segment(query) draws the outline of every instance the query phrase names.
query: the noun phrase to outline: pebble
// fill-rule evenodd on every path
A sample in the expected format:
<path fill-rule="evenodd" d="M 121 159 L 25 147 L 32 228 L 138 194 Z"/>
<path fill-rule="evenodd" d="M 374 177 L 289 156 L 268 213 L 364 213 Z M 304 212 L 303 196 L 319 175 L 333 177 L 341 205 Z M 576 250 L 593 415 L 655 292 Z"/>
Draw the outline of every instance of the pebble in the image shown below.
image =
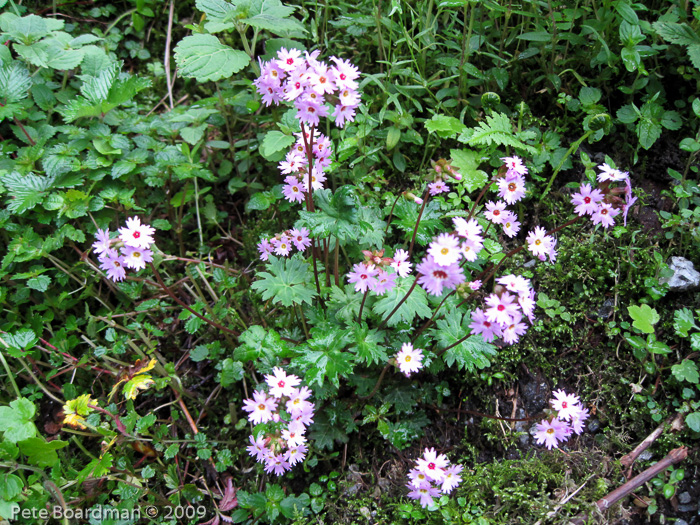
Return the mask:
<path fill-rule="evenodd" d="M 670 259 L 669 268 L 675 273 L 669 278 L 664 278 L 659 281 L 663 284 L 667 283 L 671 291 L 682 292 L 694 290 L 700 287 L 700 273 L 696 271 L 692 262 L 682 257 L 675 256 Z"/>
<path fill-rule="evenodd" d="M 642 461 L 646 461 L 650 460 L 653 456 L 652 452 L 648 450 L 645 450 L 639 455 L 638 459 Z"/>
<path fill-rule="evenodd" d="M 678 499 L 679 503 L 683 504 L 687 504 L 690 503 L 691 499 L 690 493 L 686 491 L 680 494 L 679 493 Z"/>
<path fill-rule="evenodd" d="M 687 524 L 689 523 L 682 519 L 679 519 L 675 521 L 675 525 L 689 525 Z"/>
<path fill-rule="evenodd" d="M 599 420 L 595 419 L 591 419 L 591 420 L 586 422 L 586 426 L 585 429 L 590 432 L 595 432 L 600 428 L 600 424 Z"/>

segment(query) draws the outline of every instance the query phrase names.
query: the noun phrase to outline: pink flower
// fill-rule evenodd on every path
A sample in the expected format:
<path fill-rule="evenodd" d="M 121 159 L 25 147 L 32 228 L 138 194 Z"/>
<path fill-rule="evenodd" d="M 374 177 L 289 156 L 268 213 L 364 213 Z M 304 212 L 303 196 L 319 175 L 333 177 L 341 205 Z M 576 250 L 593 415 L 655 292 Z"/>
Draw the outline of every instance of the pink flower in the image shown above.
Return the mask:
<path fill-rule="evenodd" d="M 127 267 L 136 271 L 145 268 L 146 264 L 153 261 L 152 251 L 148 249 L 141 249 L 129 246 L 125 246 L 122 251 L 123 257 L 123 264 Z"/>
<path fill-rule="evenodd" d="M 282 174 L 293 174 L 306 165 L 307 159 L 295 149 L 291 149 L 287 154 L 284 161 L 281 161 L 278 166 Z"/>
<path fill-rule="evenodd" d="M 555 243 L 553 237 L 549 236 L 544 228 L 537 226 L 533 231 L 529 232 L 526 240 L 528 244 L 528 248 L 531 253 L 543 260 L 544 256 L 548 255 Z"/>
<path fill-rule="evenodd" d="M 293 202 L 303 202 L 305 198 L 304 189 L 304 185 L 300 182 L 296 176 L 289 176 L 285 178 L 285 184 L 282 189 L 282 192 L 286 200 Z"/>
<path fill-rule="evenodd" d="M 303 227 L 300 229 L 293 229 L 289 231 L 289 233 L 295 246 L 299 251 L 303 251 L 312 244 L 309 238 L 309 230 Z"/>
<path fill-rule="evenodd" d="M 625 180 L 630 175 L 626 172 L 623 172 L 614 168 L 610 167 L 606 162 L 602 164 L 597 167 L 602 171 L 597 177 L 599 182 L 610 181 L 614 182 L 619 181 Z"/>
<path fill-rule="evenodd" d="M 359 70 L 347 60 L 340 59 L 333 56 L 330 58 L 335 64 L 333 71 L 338 87 L 342 89 L 357 89 L 358 86 L 356 80 L 359 76 Z"/>
<path fill-rule="evenodd" d="M 411 373 L 418 372 L 423 366 L 422 362 L 423 356 L 421 349 L 414 349 L 411 343 L 404 343 L 401 349 L 397 354 L 395 358 L 400 371 L 408 378 L 411 374 Z"/>
<path fill-rule="evenodd" d="M 275 254 L 282 256 L 288 256 L 291 252 L 291 241 L 288 236 L 283 234 L 279 239 L 273 239 L 272 243 L 275 247 Z"/>
<path fill-rule="evenodd" d="M 245 448 L 251 456 L 255 457 L 256 461 L 262 462 L 266 459 L 270 452 L 270 451 L 266 446 L 266 440 L 264 436 L 260 435 L 256 441 L 252 434 L 249 438 L 251 445 Z"/>
<path fill-rule="evenodd" d="M 439 266 L 448 266 L 458 262 L 460 258 L 461 254 L 459 239 L 447 233 L 442 233 L 435 240 L 431 242 L 429 247 L 428 252 Z"/>
<path fill-rule="evenodd" d="M 262 391 L 255 391 L 253 395 L 253 399 L 248 399 L 244 400 L 243 411 L 250 412 L 248 419 L 254 424 L 264 423 L 273 420 L 273 414 L 271 413 L 277 409 L 277 403 L 274 398 L 270 397 L 268 398 L 266 393 Z"/>
<path fill-rule="evenodd" d="M 553 391 L 554 398 L 551 402 L 553 409 L 558 412 L 557 417 L 563 420 L 571 420 L 574 415 L 580 412 L 581 408 L 580 405 L 580 399 L 574 394 L 567 394 L 564 390 Z"/>
<path fill-rule="evenodd" d="M 503 341 L 507 344 L 513 344 L 518 342 L 520 336 L 525 334 L 527 331 L 527 325 L 521 322 L 522 316 L 520 313 L 516 313 L 512 318 L 509 325 L 502 327 L 502 335 Z"/>
<path fill-rule="evenodd" d="M 425 473 L 415 467 L 408 472 L 409 482 L 409 488 L 418 488 L 422 485 L 426 483 L 430 483 L 430 481 L 427 477 Z"/>
<path fill-rule="evenodd" d="M 295 447 L 301 445 L 306 442 L 306 438 L 304 436 L 306 429 L 304 425 L 299 421 L 294 420 L 290 422 L 287 429 L 284 429 L 281 434 L 282 439 L 284 439 L 289 447 Z"/>
<path fill-rule="evenodd" d="M 443 294 L 443 288 L 453 288 L 465 281 L 465 277 L 461 268 L 456 264 L 445 266 L 438 265 L 431 255 L 427 255 L 423 260 L 415 269 L 421 274 L 417 281 L 428 293 L 438 296 Z"/>
<path fill-rule="evenodd" d="M 445 474 L 445 469 L 448 465 L 449 461 L 445 455 L 437 453 L 434 448 L 427 449 L 426 447 L 423 457 L 417 459 L 417 469 L 425 474 L 431 480 L 440 483 L 444 480 Z"/>
<path fill-rule="evenodd" d="M 597 189 L 592 189 L 590 184 L 582 184 L 579 189 L 579 192 L 572 195 L 571 203 L 577 206 L 574 211 L 580 216 L 590 215 L 597 211 L 598 207 L 598 203 L 602 201 L 604 197 L 601 191 Z"/>
<path fill-rule="evenodd" d="M 290 447 L 284 455 L 284 458 L 289 462 L 290 467 L 300 462 L 304 459 L 308 449 L 304 444 L 300 444 L 294 447 Z"/>
<path fill-rule="evenodd" d="M 571 426 L 573 432 L 578 435 L 582 433 L 585 422 L 590 416 L 588 409 L 582 407 L 577 414 L 572 415 Z"/>
<path fill-rule="evenodd" d="M 409 488 L 414 488 L 408 495 L 409 498 L 418 500 L 423 508 L 435 505 L 434 504 L 434 498 L 438 497 L 440 494 L 439 490 L 431 485 L 430 483 L 424 483 L 417 488 L 411 487 L 409 484 Z"/>
<path fill-rule="evenodd" d="M 289 399 L 286 403 L 286 407 L 291 417 L 295 418 L 306 411 L 310 411 L 313 412 L 314 404 L 306 400 L 311 396 L 311 390 L 305 386 L 299 389 L 295 389 L 289 397 Z"/>
<path fill-rule="evenodd" d="M 107 272 L 107 277 L 116 282 L 124 281 L 126 275 L 124 259 L 120 256 L 116 250 L 109 250 L 101 255 L 99 258 L 101 269 Z"/>
<path fill-rule="evenodd" d="M 485 299 L 485 303 L 489 306 L 485 313 L 487 320 L 498 323 L 502 327 L 504 327 L 511 324 L 511 319 L 518 314 L 518 304 L 515 297 L 506 292 L 504 292 L 500 297 L 496 294 L 491 294 Z"/>
<path fill-rule="evenodd" d="M 501 336 L 502 331 L 500 327 L 497 323 L 489 321 L 481 309 L 477 308 L 472 312 L 471 317 L 472 321 L 469 326 L 473 335 L 481 334 L 485 342 L 490 342 Z"/>
<path fill-rule="evenodd" d="M 499 190 L 498 195 L 508 204 L 513 204 L 523 198 L 526 192 L 525 187 L 525 182 L 524 178 L 516 173 L 514 177 L 510 178 L 507 176 L 498 180 L 497 182 Z"/>
<path fill-rule="evenodd" d="M 275 61 L 279 68 L 280 68 L 287 72 L 290 72 L 296 69 L 304 63 L 304 61 L 301 57 L 301 51 L 294 49 L 287 50 L 287 49 L 283 47 L 277 52 L 278 59 Z"/>
<path fill-rule="evenodd" d="M 154 242 L 153 234 L 155 233 L 155 229 L 148 225 L 142 225 L 138 217 L 134 217 L 126 219 L 126 227 L 119 228 L 120 238 L 125 245 L 137 248 L 149 248 Z"/>
<path fill-rule="evenodd" d="M 525 294 L 529 293 L 530 287 L 530 280 L 521 276 L 517 276 L 513 274 L 503 276 L 496 279 L 497 283 L 505 286 L 508 291 L 518 294 Z"/>
<path fill-rule="evenodd" d="M 373 290 L 377 283 L 376 277 L 379 271 L 372 265 L 367 265 L 365 262 L 354 264 L 353 271 L 347 275 L 348 281 L 350 283 L 355 283 L 355 291 L 362 293 L 364 293 L 368 290 Z"/>
<path fill-rule="evenodd" d="M 267 261 L 274 250 L 274 248 L 271 243 L 267 239 L 263 239 L 259 244 L 258 242 L 257 248 L 260 253 L 260 259 L 263 261 Z"/>
<path fill-rule="evenodd" d="M 534 435 L 538 444 L 543 444 L 550 450 L 553 448 L 558 448 L 558 443 L 567 439 L 569 434 L 569 427 L 565 422 L 555 419 L 551 422 L 544 420 L 536 425 L 536 431 Z"/>
<path fill-rule="evenodd" d="M 401 277 L 405 277 L 411 273 L 412 263 L 408 261 L 409 255 L 407 251 L 402 249 L 397 249 L 394 254 L 393 259 L 391 266 L 397 273 Z"/>
<path fill-rule="evenodd" d="M 468 239 L 463 242 L 460 246 L 461 253 L 467 261 L 473 262 L 478 258 L 478 254 L 481 250 L 483 248 L 483 244 L 481 242 L 481 238 L 477 238 L 473 239 Z"/>
<path fill-rule="evenodd" d="M 265 375 L 266 382 L 270 388 L 269 389 L 270 395 L 276 398 L 280 398 L 284 396 L 289 397 L 295 391 L 295 387 L 301 382 L 300 378 L 294 375 L 287 375 L 283 369 L 279 367 L 273 367 L 273 374 L 269 374 Z"/>
<path fill-rule="evenodd" d="M 620 213 L 620 210 L 612 207 L 612 205 L 604 202 L 599 203 L 597 211 L 593 213 L 591 219 L 594 224 L 602 224 L 606 228 L 613 226 L 615 222 L 613 218 Z"/>
<path fill-rule="evenodd" d="M 318 126 L 320 119 L 320 117 L 327 116 L 327 112 L 326 107 L 320 104 L 307 100 L 296 101 L 296 106 L 298 111 L 297 116 L 302 122 L 312 126 Z"/>
<path fill-rule="evenodd" d="M 272 454 L 267 457 L 264 469 L 267 473 L 274 473 L 278 476 L 282 475 L 287 470 L 291 470 L 291 465 L 289 461 L 287 461 L 283 454 L 279 454 L 273 455 Z"/>
<path fill-rule="evenodd" d="M 505 157 L 501 159 L 507 167 L 509 172 L 513 172 L 516 174 L 523 176 L 527 174 L 528 170 L 520 158 L 516 156 L 510 157 Z"/>
<path fill-rule="evenodd" d="M 468 221 L 461 217 L 454 217 L 453 222 L 457 235 L 464 238 L 472 240 L 476 240 L 480 243 L 483 242 L 482 233 L 482 227 L 475 218 Z"/>
<path fill-rule="evenodd" d="M 96 235 L 97 241 L 93 243 L 92 247 L 98 255 L 104 254 L 111 249 L 111 241 L 109 231 L 109 229 L 102 230 L 98 229 Z"/>
<path fill-rule="evenodd" d="M 353 122 L 355 118 L 355 108 L 351 106 L 343 106 L 339 104 L 334 107 L 334 110 L 332 116 L 335 120 L 335 125 L 341 128 L 344 127 L 346 122 Z"/>
<path fill-rule="evenodd" d="M 520 294 L 518 298 L 518 302 L 524 314 L 529 320 L 531 323 L 534 322 L 534 310 L 536 305 L 535 298 L 535 291 L 532 289 L 530 289 L 528 294 Z"/>
<path fill-rule="evenodd" d="M 428 184 L 430 195 L 434 196 L 444 192 L 450 191 L 450 188 L 441 180 Z"/>
<path fill-rule="evenodd" d="M 519 232 L 521 224 L 518 222 L 516 214 L 510 211 L 503 212 L 503 218 L 501 223 L 503 227 L 503 231 L 505 235 L 512 238 Z"/>
<path fill-rule="evenodd" d="M 441 488 L 442 492 L 446 493 L 450 493 L 453 489 L 457 487 L 462 480 L 461 476 L 459 475 L 463 469 L 462 465 L 457 464 L 451 466 L 445 470 L 445 476 Z"/>
<path fill-rule="evenodd" d="M 373 291 L 375 294 L 380 296 L 387 292 L 395 287 L 396 283 L 397 274 L 393 273 L 390 273 L 383 269 L 379 269 L 376 277 L 377 283 L 374 288 Z"/>
<path fill-rule="evenodd" d="M 638 199 L 637 197 L 633 196 L 632 191 L 631 184 L 629 178 L 625 179 L 625 189 L 625 198 L 626 202 L 622 207 L 624 225 L 626 226 L 627 215 L 630 208 Z"/>
<path fill-rule="evenodd" d="M 320 95 L 334 93 L 337 89 L 334 83 L 334 77 L 333 72 L 323 65 L 310 71 L 308 75 L 310 88 Z"/>
<path fill-rule="evenodd" d="M 469 281 L 468 285 L 470 289 L 476 291 L 480 289 L 482 285 L 482 281 L 480 280 L 475 280 L 470 282 Z"/>
<path fill-rule="evenodd" d="M 489 200 L 485 206 L 487 211 L 483 215 L 490 221 L 495 224 L 502 224 L 504 216 L 503 213 L 506 208 L 506 203 L 502 201 L 498 201 L 495 203 Z"/>

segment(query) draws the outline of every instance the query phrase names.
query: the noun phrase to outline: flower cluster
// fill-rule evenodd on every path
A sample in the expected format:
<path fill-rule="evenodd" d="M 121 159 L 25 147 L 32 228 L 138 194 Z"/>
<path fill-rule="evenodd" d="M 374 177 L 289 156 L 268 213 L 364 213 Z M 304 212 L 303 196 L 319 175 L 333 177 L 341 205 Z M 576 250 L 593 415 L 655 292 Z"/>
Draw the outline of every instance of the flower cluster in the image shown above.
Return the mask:
<path fill-rule="evenodd" d="M 295 228 L 276 234 L 273 238 L 267 239 L 263 239 L 257 246 L 262 261 L 268 261 L 269 255 L 273 254 L 287 257 L 292 251 L 293 247 L 302 252 L 312 244 L 309 235 L 309 230 L 303 227 L 299 229 Z"/>
<path fill-rule="evenodd" d="M 142 224 L 138 216 L 126 219 L 126 226 L 118 229 L 119 236 L 111 239 L 109 229 L 97 230 L 96 239 L 92 246 L 97 254 L 101 269 L 105 271 L 110 279 L 117 282 L 125 280 L 127 268 L 137 271 L 142 269 L 153 260 L 153 253 L 150 248 L 155 243 L 153 236 L 155 229 L 148 225 Z"/>
<path fill-rule="evenodd" d="M 511 274 L 495 279 L 499 285 L 498 292 L 490 294 L 485 300 L 486 310 L 478 308 L 472 312 L 470 328 L 473 335 L 481 334 L 485 341 L 489 342 L 500 337 L 507 344 L 515 344 L 527 330 L 527 325 L 522 321 L 524 315 L 531 323 L 534 321 L 535 293 L 531 285 L 530 280 L 523 277 Z"/>
<path fill-rule="evenodd" d="M 297 116 L 300 121 L 314 127 L 318 125 L 321 117 L 329 117 L 329 109 L 325 103 L 333 104 L 332 116 L 338 127 L 343 127 L 346 122 L 354 120 L 356 108 L 360 105 L 360 96 L 356 80 L 360 74 L 357 68 L 348 61 L 331 56 L 332 66 L 318 59 L 320 51 L 302 54 L 300 50 L 283 48 L 278 51 L 276 59 L 260 63 L 261 74 L 254 83 L 266 106 L 284 101 L 292 102 L 297 110 Z"/>
<path fill-rule="evenodd" d="M 416 460 L 416 466 L 408 472 L 409 482 L 406 486 L 412 491 L 408 493 L 409 498 L 419 500 L 422 507 L 432 506 L 435 498 L 441 495 L 450 493 L 461 481 L 462 466 L 458 464 L 450 466 L 448 458 L 443 454 L 437 454 L 434 448 L 426 448 L 422 457 Z"/>
<path fill-rule="evenodd" d="M 303 202 L 306 194 L 309 190 L 309 177 L 312 190 L 323 188 L 326 177 L 324 170 L 329 167 L 331 163 L 332 147 L 330 139 L 321 133 L 314 130 L 313 136 L 309 131 L 296 134 L 297 140 L 278 167 L 283 175 L 287 175 L 284 180 L 284 185 L 282 191 L 285 198 L 291 202 Z M 307 147 L 311 147 L 312 165 L 311 173 L 309 176 L 309 159 L 307 153 Z"/>
<path fill-rule="evenodd" d="M 408 252 L 402 249 L 396 249 L 393 258 L 384 257 L 384 249 L 377 251 L 362 250 L 366 261 L 355 264 L 352 271 L 347 274 L 348 282 L 355 285 L 355 291 L 362 293 L 371 291 L 378 295 L 382 295 L 396 286 L 396 277 L 406 277 L 411 271 L 411 265 Z"/>
<path fill-rule="evenodd" d="M 422 349 L 415 349 L 411 343 L 404 343 L 401 349 L 395 357 L 396 362 L 399 369 L 406 377 L 409 377 L 411 373 L 417 372 L 424 367 Z"/>
<path fill-rule="evenodd" d="M 555 415 L 538 423 L 534 435 L 538 444 L 544 444 L 549 449 L 558 448 L 560 442 L 566 441 L 573 434 L 582 434 L 584 423 L 589 417 L 589 411 L 581 405 L 579 397 L 574 394 L 567 394 L 564 390 L 553 391 L 554 398 L 551 402 L 552 408 L 556 413 Z"/>
<path fill-rule="evenodd" d="M 602 172 L 596 177 L 601 184 L 600 188 L 592 188 L 592 184 L 584 183 L 580 185 L 579 192 L 572 195 L 571 202 L 575 207 L 574 212 L 580 216 L 589 215 L 594 225 L 601 224 L 605 229 L 614 225 L 616 216 L 622 211 L 624 223 L 626 226 L 627 214 L 630 207 L 636 202 L 637 198 L 633 196 L 631 185 L 628 173 L 610 167 L 606 162 L 597 167 Z M 617 182 L 625 182 L 625 187 L 612 187 L 611 184 Z M 619 195 L 624 194 L 624 201 Z"/>
<path fill-rule="evenodd" d="M 249 412 L 248 419 L 254 424 L 268 424 L 267 432 L 258 434 L 257 438 L 251 434 L 250 444 L 246 449 L 257 461 L 263 463 L 266 473 L 273 472 L 279 476 L 303 460 L 307 452 L 305 432 L 307 426 L 313 423 L 314 403 L 310 402 L 311 390 L 305 386 L 297 388 L 301 381 L 298 376 L 286 374 L 280 367 L 275 367 L 272 374 L 265 375 L 269 393 L 259 390 L 254 392 L 253 398 L 244 400 L 243 410 Z M 287 410 L 282 410 L 283 405 Z"/>
<path fill-rule="evenodd" d="M 445 159 L 442 158 L 437 161 L 430 161 L 434 171 L 434 181 L 428 184 L 428 189 L 431 196 L 450 191 L 450 187 L 443 181 L 446 175 L 450 176 L 459 181 L 462 177 L 452 165 Z"/>

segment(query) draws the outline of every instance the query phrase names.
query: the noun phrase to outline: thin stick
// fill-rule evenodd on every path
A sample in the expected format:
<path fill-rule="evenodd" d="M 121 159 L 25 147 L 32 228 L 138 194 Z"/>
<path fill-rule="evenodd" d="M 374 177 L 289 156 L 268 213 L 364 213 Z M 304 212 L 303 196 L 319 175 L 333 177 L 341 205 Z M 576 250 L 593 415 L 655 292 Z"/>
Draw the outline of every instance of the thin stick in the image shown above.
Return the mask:
<path fill-rule="evenodd" d="M 660 425 L 648 436 L 632 451 L 621 458 L 620 461 L 621 465 L 627 469 L 626 478 L 630 478 L 632 466 L 640 454 L 650 446 L 663 432 L 667 424 L 671 424 L 672 428 L 676 424 L 681 421 L 683 417 L 683 413 L 679 413 L 670 417 Z"/>
<path fill-rule="evenodd" d="M 170 69 L 170 49 L 174 12 L 174 0 L 170 0 L 169 11 L 169 15 L 165 46 L 165 52 L 164 65 L 166 77 L 166 81 L 171 111 L 174 107 Z"/>

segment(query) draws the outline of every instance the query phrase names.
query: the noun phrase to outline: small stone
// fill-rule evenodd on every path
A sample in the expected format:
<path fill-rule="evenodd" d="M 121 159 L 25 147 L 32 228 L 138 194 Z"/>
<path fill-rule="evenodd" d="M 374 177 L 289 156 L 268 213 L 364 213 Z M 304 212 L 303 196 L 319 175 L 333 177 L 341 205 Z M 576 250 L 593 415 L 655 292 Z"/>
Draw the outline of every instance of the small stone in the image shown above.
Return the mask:
<path fill-rule="evenodd" d="M 690 504 L 688 505 L 679 505 L 678 508 L 678 512 L 684 512 L 682 513 L 689 512 L 693 512 L 697 511 L 698 507 L 697 504 Z M 676 524 L 678 523 L 677 521 Z"/>
<path fill-rule="evenodd" d="M 530 260 L 525 263 L 523 265 L 524 268 L 531 268 L 535 266 L 537 261 L 534 259 Z"/>
<path fill-rule="evenodd" d="M 614 310 L 614 300 L 610 298 L 607 298 L 597 312 L 597 315 L 600 319 L 605 320 L 609 318 L 613 314 Z"/>
<path fill-rule="evenodd" d="M 591 420 L 586 422 L 586 426 L 585 429 L 590 432 L 595 432 L 600 428 L 600 424 L 599 420 L 595 419 L 591 419 Z"/>
<path fill-rule="evenodd" d="M 682 257 L 674 256 L 671 260 L 669 267 L 674 273 L 670 278 L 663 278 L 659 281 L 663 284 L 668 284 L 669 290 L 673 291 L 682 292 L 694 290 L 700 287 L 700 273 L 695 270 L 692 262 Z"/>
<path fill-rule="evenodd" d="M 683 504 L 687 504 L 690 503 L 691 499 L 690 493 L 686 491 L 680 494 L 679 493 L 678 499 L 679 503 Z"/>
<path fill-rule="evenodd" d="M 371 518 L 371 514 L 369 509 L 368 508 L 363 506 L 359 509 L 359 513 L 366 519 L 370 519 Z"/>
<path fill-rule="evenodd" d="M 687 524 L 689 523 L 682 519 L 678 519 L 674 522 L 675 524 L 676 525 L 689 525 Z M 679 509 L 680 511 L 680 508 Z"/>
<path fill-rule="evenodd" d="M 642 461 L 646 461 L 650 460 L 653 456 L 652 452 L 648 451 L 650 450 L 645 450 L 639 455 L 638 459 Z"/>
<path fill-rule="evenodd" d="M 539 413 L 541 411 L 546 407 L 550 391 L 546 382 L 539 383 L 535 381 L 530 381 L 522 385 L 521 390 L 521 395 L 524 401 L 525 409 L 531 414 Z"/>

